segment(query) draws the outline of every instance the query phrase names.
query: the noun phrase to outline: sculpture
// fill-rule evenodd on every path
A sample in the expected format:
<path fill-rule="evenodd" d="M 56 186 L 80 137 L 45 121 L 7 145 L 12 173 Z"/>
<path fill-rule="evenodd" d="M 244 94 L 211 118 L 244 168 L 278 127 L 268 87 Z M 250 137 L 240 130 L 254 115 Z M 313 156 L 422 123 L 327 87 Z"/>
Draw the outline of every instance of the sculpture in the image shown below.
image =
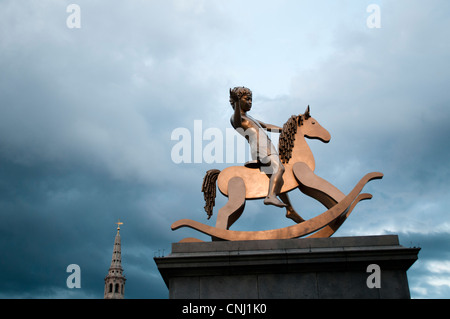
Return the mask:
<path fill-rule="evenodd" d="M 329 237 L 336 232 L 360 201 L 372 198 L 372 194 L 360 194 L 365 184 L 374 179 L 381 179 L 384 174 L 376 172 L 365 175 L 348 195 L 344 195 L 340 190 L 325 180 L 314 174 L 315 164 L 314 158 L 305 138 L 318 139 L 327 144 L 332 136 L 311 116 L 309 105 L 303 114 L 290 117 L 281 130 L 279 141 L 279 156 L 266 134 L 260 130 L 278 129 L 278 127 L 261 122 L 250 117 L 247 113 L 251 108 L 251 90 L 240 87 L 230 90 L 230 101 L 235 111 L 230 122 L 250 143 L 253 160 L 242 166 L 233 166 L 222 170 L 208 170 L 203 181 L 202 189 L 206 203 L 205 209 L 210 219 L 215 202 L 216 184 L 222 194 L 228 197 L 228 203 L 219 210 L 215 228 L 186 218 L 172 224 L 172 231 L 185 226 L 209 235 L 215 240 L 248 240 L 287 239 L 307 236 L 311 238 Z M 264 203 L 286 208 L 286 216 L 294 221 L 296 225 L 278 229 L 263 231 L 233 231 L 228 229 L 243 213 L 246 200 L 263 199 Z M 287 193 L 297 188 L 322 203 L 328 209 L 324 213 L 305 221 L 292 207 Z M 193 238 L 186 238 L 184 242 L 199 241 Z M 276 196 L 280 197 L 281 203 Z"/>
<path fill-rule="evenodd" d="M 242 135 L 247 139 L 250 145 L 252 157 L 253 161 L 246 163 L 245 167 L 253 167 L 258 168 L 266 166 L 270 168 L 268 193 L 263 203 L 267 205 L 272 205 L 280 207 L 286 207 L 287 203 L 283 203 L 276 197 L 279 195 L 283 182 L 284 167 L 281 162 L 276 150 L 272 143 L 263 130 L 272 131 L 272 130 L 281 131 L 280 127 L 262 122 L 251 117 L 247 113 L 252 108 L 252 93 L 248 88 L 242 87 L 237 87 L 232 90 L 230 88 L 230 102 L 233 108 L 234 113 L 230 120 L 232 126 Z"/>

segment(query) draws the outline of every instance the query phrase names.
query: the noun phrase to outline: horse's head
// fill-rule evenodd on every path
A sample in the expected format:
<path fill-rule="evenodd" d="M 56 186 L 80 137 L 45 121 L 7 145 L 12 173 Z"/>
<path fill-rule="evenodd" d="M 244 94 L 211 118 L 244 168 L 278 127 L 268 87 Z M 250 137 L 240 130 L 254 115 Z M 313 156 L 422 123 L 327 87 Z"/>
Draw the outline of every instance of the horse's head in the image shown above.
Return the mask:
<path fill-rule="evenodd" d="M 330 141 L 331 137 L 330 133 L 319 124 L 316 119 L 312 118 L 310 114 L 310 110 L 309 105 L 304 114 L 299 116 L 299 125 L 305 137 L 312 139 L 318 139 L 325 143 L 327 143 Z"/>
<path fill-rule="evenodd" d="M 319 124 L 315 119 L 311 117 L 309 106 L 308 106 L 304 114 L 300 114 L 299 116 L 291 116 L 284 125 L 279 138 L 279 155 L 282 163 L 289 163 L 290 159 L 294 157 L 296 161 L 312 162 L 311 167 L 312 170 L 314 165 L 313 162 L 314 160 L 311 151 L 305 153 L 306 147 L 300 147 L 301 152 L 292 152 L 299 141 L 305 143 L 304 137 L 312 139 L 318 139 L 325 143 L 329 142 L 331 138 L 330 133 Z M 301 139 L 296 139 L 297 135 L 301 136 Z"/>

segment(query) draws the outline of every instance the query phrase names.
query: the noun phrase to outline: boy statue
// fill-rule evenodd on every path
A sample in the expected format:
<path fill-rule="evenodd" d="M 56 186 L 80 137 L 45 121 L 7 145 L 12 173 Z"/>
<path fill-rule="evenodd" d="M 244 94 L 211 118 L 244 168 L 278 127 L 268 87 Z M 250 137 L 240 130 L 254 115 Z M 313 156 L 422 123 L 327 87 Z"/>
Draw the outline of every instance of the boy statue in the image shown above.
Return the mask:
<path fill-rule="evenodd" d="M 284 207 L 288 206 L 277 198 L 283 185 L 283 175 L 285 170 L 279 158 L 278 152 L 264 130 L 281 132 L 281 128 L 277 126 L 265 123 L 255 119 L 246 113 L 251 110 L 252 104 L 252 94 L 251 90 L 245 87 L 236 87 L 230 91 L 230 103 L 234 110 L 234 113 L 231 118 L 231 126 L 246 138 L 250 145 L 252 161 L 246 163 L 246 167 L 258 167 L 270 177 L 268 195 L 264 200 L 264 204 L 269 205 L 273 205 L 279 207 Z"/>

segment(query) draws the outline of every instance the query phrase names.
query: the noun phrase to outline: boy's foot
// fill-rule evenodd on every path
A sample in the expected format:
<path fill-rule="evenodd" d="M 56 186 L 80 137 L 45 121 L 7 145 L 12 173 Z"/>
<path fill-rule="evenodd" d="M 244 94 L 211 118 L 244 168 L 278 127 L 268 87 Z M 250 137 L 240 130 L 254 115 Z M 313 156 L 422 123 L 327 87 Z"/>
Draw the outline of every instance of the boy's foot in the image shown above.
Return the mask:
<path fill-rule="evenodd" d="M 274 196 L 267 196 L 264 200 L 264 204 L 267 205 L 273 205 L 279 207 L 287 207 L 287 205 L 279 200 L 276 196 L 272 195 Z"/>
<path fill-rule="evenodd" d="M 287 207 L 286 210 L 286 217 L 292 220 L 298 224 L 304 222 L 305 220 L 299 215 L 298 214 L 292 207 Z"/>

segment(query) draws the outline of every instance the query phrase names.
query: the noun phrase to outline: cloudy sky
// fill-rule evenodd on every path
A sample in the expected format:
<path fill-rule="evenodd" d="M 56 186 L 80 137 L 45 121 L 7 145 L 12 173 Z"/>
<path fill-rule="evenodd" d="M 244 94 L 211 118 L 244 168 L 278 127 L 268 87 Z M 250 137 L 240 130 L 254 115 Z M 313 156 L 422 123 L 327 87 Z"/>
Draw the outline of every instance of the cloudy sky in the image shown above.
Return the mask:
<path fill-rule="evenodd" d="M 203 130 L 215 128 L 225 132 L 230 126 L 229 87 L 245 85 L 253 90 L 253 117 L 281 126 L 291 115 L 302 113 L 309 103 L 312 115 L 333 135 L 330 144 L 309 141 L 316 160 L 316 173 L 347 193 L 366 172 L 382 171 L 385 179 L 370 182 L 364 190 L 373 194 L 373 200 L 361 203 L 335 236 L 398 234 L 402 245 L 422 247 L 418 260 L 408 272 L 412 298 L 450 298 L 450 233 L 449 198 L 450 78 L 450 3 L 445 0 L 298 1 L 176 0 L 120 1 L 0 0 L 0 255 L 0 298 L 103 298 L 104 280 L 110 264 L 117 220 L 123 221 L 121 236 L 127 298 L 168 298 L 168 293 L 152 258 L 170 253 L 171 244 L 186 237 L 209 238 L 188 228 L 172 232 L 169 226 L 178 219 L 189 218 L 214 225 L 216 218 L 206 221 L 201 184 L 205 171 L 243 163 L 175 163 L 170 153 L 176 142 L 171 139 L 172 132 L 181 127 L 193 132 L 195 121 L 201 121 Z M 279 208 L 264 206 L 261 201 L 251 201 L 233 229 L 250 230 L 277 228 L 292 225 Z M 308 219 L 324 211 L 316 202 L 297 191 L 290 194 L 297 212 Z M 66 266 L 77 263 L 81 269 L 81 289 L 68 289 Z M 77 3 L 81 10 L 81 28 L 67 28 L 67 5 Z M 380 7 L 381 28 L 369 28 L 367 7 L 374 3 Z M 219 192 L 215 212 L 227 201 Z"/>

